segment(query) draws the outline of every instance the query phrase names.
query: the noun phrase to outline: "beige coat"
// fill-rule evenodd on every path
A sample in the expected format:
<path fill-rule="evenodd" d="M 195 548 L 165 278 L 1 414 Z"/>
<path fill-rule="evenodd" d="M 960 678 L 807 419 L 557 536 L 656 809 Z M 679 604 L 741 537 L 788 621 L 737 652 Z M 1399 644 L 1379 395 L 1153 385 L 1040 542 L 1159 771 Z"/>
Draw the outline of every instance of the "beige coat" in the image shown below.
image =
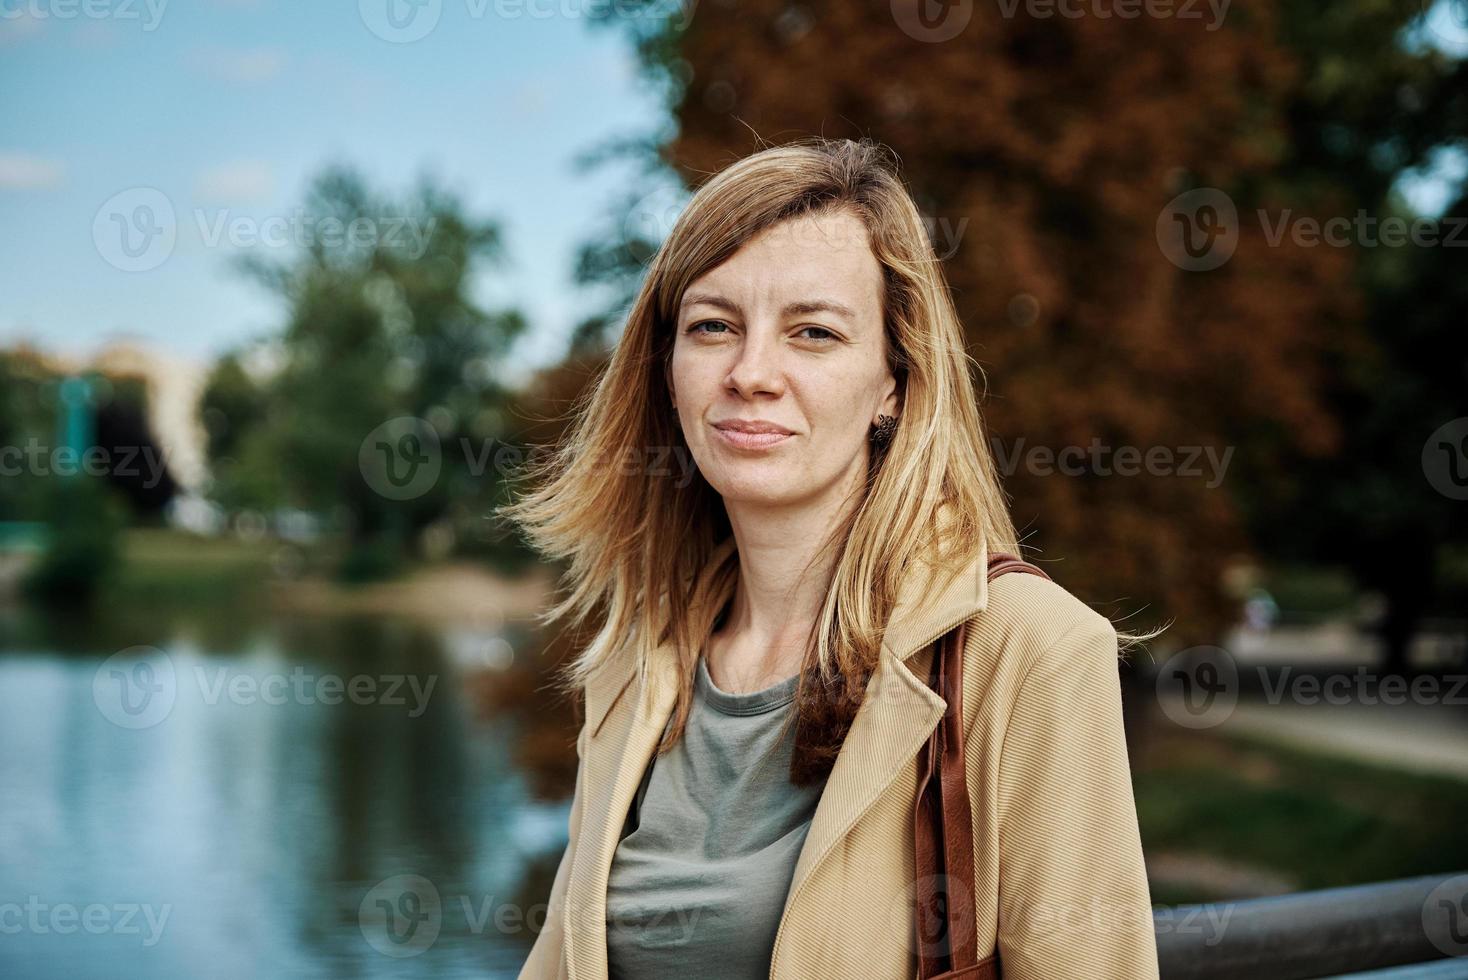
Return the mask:
<path fill-rule="evenodd" d="M 1122 726 L 1116 634 L 1109 621 L 1054 583 L 1033 575 L 1009 574 L 987 584 L 985 553 L 946 586 L 913 578 L 904 583 L 886 632 L 881 659 L 820 799 L 793 873 L 772 955 L 771 980 L 914 977 L 912 815 L 917 784 L 916 754 L 944 713 L 945 702 L 925 684 L 934 640 L 963 619 L 971 620 L 964 657 L 964 727 L 975 846 L 976 909 L 981 956 L 998 947 L 1006 980 L 1155 980 L 1158 972 L 1150 904 Z M 647 692 L 640 692 L 634 665 L 614 660 L 596 669 L 587 685 L 585 723 L 578 740 L 579 769 L 569 822 L 570 841 L 554 879 L 545 922 L 520 977 L 607 980 L 606 895 L 609 869 L 629 805 L 674 705 L 676 677 L 669 656 L 656 660 Z M 710 559 L 719 563 L 734 546 L 729 538 Z"/>

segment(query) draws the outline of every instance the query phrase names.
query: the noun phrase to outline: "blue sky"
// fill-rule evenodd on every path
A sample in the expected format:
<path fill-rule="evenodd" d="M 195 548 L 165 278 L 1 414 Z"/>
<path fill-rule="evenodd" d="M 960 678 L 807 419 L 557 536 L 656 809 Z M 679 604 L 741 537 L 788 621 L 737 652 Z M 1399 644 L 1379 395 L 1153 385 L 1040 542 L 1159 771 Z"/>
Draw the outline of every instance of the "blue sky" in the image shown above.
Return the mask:
<path fill-rule="evenodd" d="M 624 31 L 594 28 L 578 15 L 586 2 L 419 0 L 438 19 L 423 38 L 395 43 L 380 0 L 320 3 L 278 0 L 37 0 L 2 0 L 0 12 L 0 227 L 0 345 L 26 339 L 52 351 L 86 353 L 119 336 L 200 361 L 279 328 L 283 311 L 270 295 L 229 267 L 232 244 L 210 244 L 199 223 L 288 217 L 303 199 L 308 180 L 330 161 L 351 162 L 382 192 L 406 193 L 419 173 L 430 172 L 460 196 L 472 213 L 501 221 L 512 266 L 486 275 L 481 295 L 491 305 L 516 305 L 527 313 L 532 329 L 515 360 L 545 364 L 561 352 L 573 326 L 596 302 L 570 282 L 574 248 L 603 227 L 611 201 L 626 193 L 634 174 L 628 165 L 611 165 L 578 177 L 572 158 L 608 138 L 645 132 L 665 120 L 657 95 L 636 77 L 634 57 Z M 141 271 L 123 269 L 93 226 L 107 203 L 157 191 L 174 210 L 177 238 L 156 265 Z"/>

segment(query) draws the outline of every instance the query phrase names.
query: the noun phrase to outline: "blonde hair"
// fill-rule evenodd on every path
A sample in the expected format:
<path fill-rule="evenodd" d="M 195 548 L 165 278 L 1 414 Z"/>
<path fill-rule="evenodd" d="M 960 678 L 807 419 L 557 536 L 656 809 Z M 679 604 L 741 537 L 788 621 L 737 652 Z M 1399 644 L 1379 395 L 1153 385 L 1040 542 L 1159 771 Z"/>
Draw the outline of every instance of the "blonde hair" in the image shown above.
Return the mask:
<path fill-rule="evenodd" d="M 832 578 L 808 648 L 796 699 L 797 739 L 791 774 L 799 783 L 828 772 L 878 659 L 883 633 L 904 574 L 919 558 L 959 569 L 976 560 L 983 539 L 991 552 L 1021 552 L 978 408 L 973 378 L 983 372 L 966 350 L 964 333 L 921 215 L 900 179 L 890 151 L 869 141 L 810 139 L 756 151 L 715 174 L 694 195 L 652 260 L 608 363 L 576 409 L 565 440 L 528 472 L 536 488 L 500 512 L 521 524 L 530 542 L 548 557 L 568 560 L 569 593 L 542 617 L 544 622 L 597 623 L 594 639 L 565 666 L 562 682 L 568 692 L 580 692 L 590 674 L 615 657 L 634 657 L 644 683 L 652 651 L 671 639 L 681 681 L 672 723 L 657 751 L 666 751 L 681 737 L 690 709 L 697 660 L 720 612 L 696 599 L 728 585 L 738 560 L 724 562 L 706 582 L 694 579 L 730 529 L 721 500 L 700 474 L 684 487 L 656 466 L 614 465 L 665 450 L 689 454 L 666 381 L 679 305 L 690 283 L 734 255 L 751 238 L 782 220 L 843 209 L 862 220 L 883 275 L 883 309 L 889 366 L 898 382 L 900 420 L 887 447 L 873 452 L 863 495 L 819 550 L 837 555 Z M 954 517 L 939 541 L 939 508 Z"/>

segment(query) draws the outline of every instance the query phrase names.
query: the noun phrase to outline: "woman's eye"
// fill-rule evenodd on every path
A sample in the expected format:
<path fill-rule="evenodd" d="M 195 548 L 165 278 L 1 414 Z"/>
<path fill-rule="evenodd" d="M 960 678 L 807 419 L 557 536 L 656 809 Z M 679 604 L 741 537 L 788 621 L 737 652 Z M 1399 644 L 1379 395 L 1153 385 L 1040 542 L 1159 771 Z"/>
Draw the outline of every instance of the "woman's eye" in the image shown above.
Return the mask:
<path fill-rule="evenodd" d="M 720 320 L 705 320 L 693 324 L 688 328 L 687 332 L 691 334 L 701 332 L 699 328 L 706 326 L 722 327 L 727 328 L 728 324 Z"/>
<path fill-rule="evenodd" d="M 813 325 L 801 328 L 801 332 L 810 331 L 816 331 L 824 336 L 816 336 L 808 339 L 825 341 L 834 339 L 835 335 L 825 328 Z"/>

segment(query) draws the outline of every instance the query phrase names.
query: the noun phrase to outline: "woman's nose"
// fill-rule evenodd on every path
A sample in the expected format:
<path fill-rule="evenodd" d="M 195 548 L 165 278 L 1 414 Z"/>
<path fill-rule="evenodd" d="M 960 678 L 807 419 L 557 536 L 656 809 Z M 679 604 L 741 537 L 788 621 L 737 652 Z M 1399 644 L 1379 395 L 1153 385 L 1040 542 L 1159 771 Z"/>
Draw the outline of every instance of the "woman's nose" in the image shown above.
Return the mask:
<path fill-rule="evenodd" d="M 773 330 L 751 329 L 744 337 L 728 376 L 729 383 L 745 397 L 761 392 L 779 392 L 782 388 L 782 364 L 783 351 L 778 337 Z"/>

